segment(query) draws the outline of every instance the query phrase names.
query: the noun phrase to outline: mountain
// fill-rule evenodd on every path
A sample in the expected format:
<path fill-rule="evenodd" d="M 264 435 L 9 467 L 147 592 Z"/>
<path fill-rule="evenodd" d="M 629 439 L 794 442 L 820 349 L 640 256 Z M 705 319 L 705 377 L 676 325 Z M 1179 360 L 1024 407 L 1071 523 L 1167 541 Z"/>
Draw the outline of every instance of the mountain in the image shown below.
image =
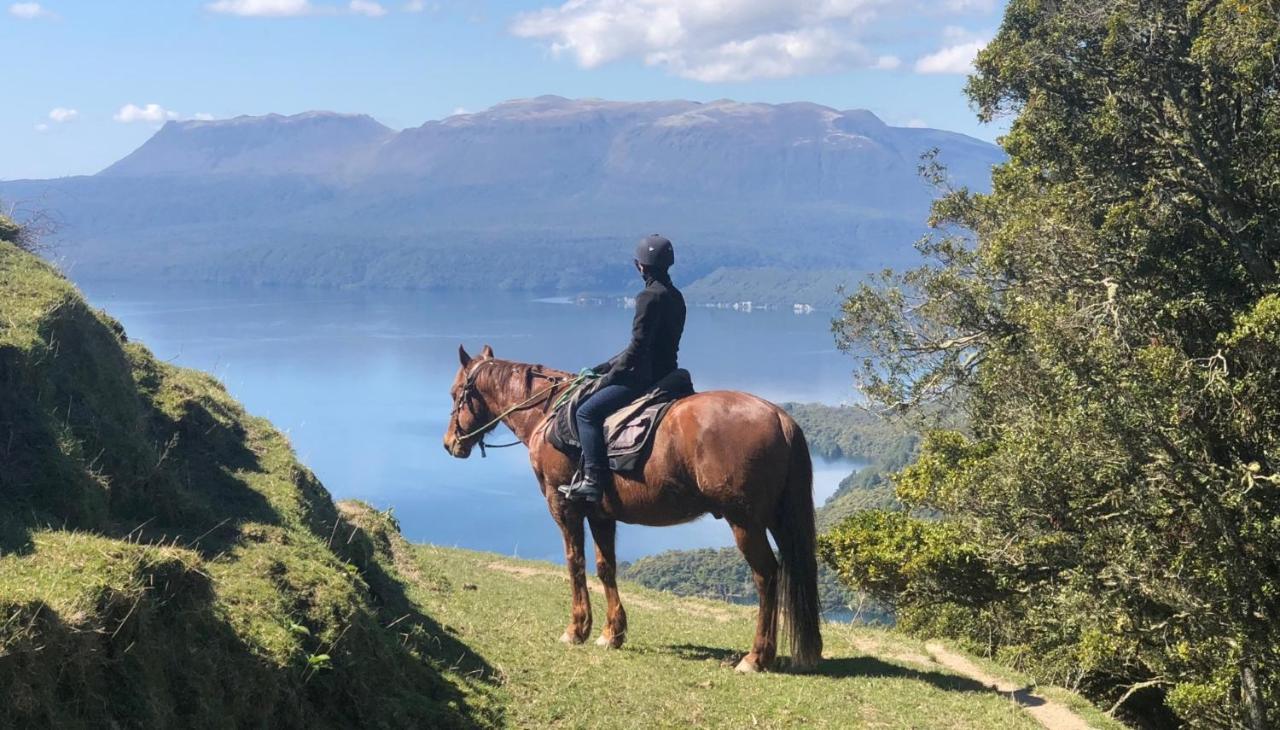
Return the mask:
<path fill-rule="evenodd" d="M 55 210 L 63 222 L 63 262 L 76 276 L 142 276 L 350 286 L 620 291 L 632 285 L 626 264 L 632 240 L 658 230 L 677 240 L 681 281 L 690 282 L 723 269 L 712 292 L 756 287 L 769 297 L 781 278 L 760 271 L 818 272 L 871 270 L 910 261 L 934 192 L 917 175 L 920 154 L 935 148 L 957 183 L 984 190 L 1003 153 L 993 145 L 947 131 L 889 126 L 864 109 L 842 111 L 810 103 L 770 105 L 722 101 L 620 102 L 547 96 L 513 101 L 396 132 L 365 116 L 318 113 L 169 123 L 139 149 L 95 176 L 0 183 L 0 196 Z"/>
<path fill-rule="evenodd" d="M 102 171 L 99 176 L 117 178 L 194 175 L 214 176 L 235 175 L 292 175 L 337 176 L 396 134 L 367 115 L 346 115 L 323 112 L 311 112 L 287 117 L 274 114 L 261 117 L 243 116 L 228 120 L 170 122 L 139 149 Z"/>

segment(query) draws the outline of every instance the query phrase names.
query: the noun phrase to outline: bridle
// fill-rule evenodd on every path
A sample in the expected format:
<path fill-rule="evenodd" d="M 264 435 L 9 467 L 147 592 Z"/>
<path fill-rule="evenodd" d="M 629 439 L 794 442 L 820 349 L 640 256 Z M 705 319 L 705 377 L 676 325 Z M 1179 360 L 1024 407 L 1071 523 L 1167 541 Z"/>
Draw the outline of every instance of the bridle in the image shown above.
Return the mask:
<path fill-rule="evenodd" d="M 464 405 L 470 406 L 472 399 L 478 397 L 474 386 L 480 370 L 486 365 L 495 362 L 491 358 L 482 361 L 468 372 L 461 391 L 454 403 L 451 415 L 451 430 L 457 443 L 464 444 L 470 439 L 480 437 L 476 443 L 480 447 L 482 459 L 487 457 L 486 448 L 510 448 L 524 443 L 520 439 L 506 444 L 489 444 L 484 441 L 484 436 L 511 414 L 530 407 L 547 396 L 547 403 L 550 404 L 552 393 L 567 379 L 556 376 L 549 376 L 531 369 L 531 374 L 549 380 L 550 384 L 519 403 L 506 409 L 482 426 L 465 434 L 459 434 L 460 428 L 459 416 Z"/>

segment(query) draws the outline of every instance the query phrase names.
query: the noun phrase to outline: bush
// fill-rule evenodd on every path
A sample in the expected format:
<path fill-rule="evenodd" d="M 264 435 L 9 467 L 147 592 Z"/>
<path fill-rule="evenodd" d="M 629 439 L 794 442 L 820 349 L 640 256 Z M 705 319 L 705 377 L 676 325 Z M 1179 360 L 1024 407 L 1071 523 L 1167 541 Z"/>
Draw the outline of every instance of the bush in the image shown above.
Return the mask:
<path fill-rule="evenodd" d="M 960 530 L 944 522 L 921 520 L 902 512 L 874 510 L 856 514 L 821 536 L 818 543 L 819 556 L 846 584 L 867 592 L 876 598 L 904 609 L 924 608 L 937 603 L 980 604 L 990 600 L 996 591 L 996 580 L 974 546 L 969 544 Z"/>
<path fill-rule="evenodd" d="M 10 218 L 6 215 L 0 214 L 0 241 L 7 241 L 15 244 L 19 244 L 22 237 L 22 228 Z"/>

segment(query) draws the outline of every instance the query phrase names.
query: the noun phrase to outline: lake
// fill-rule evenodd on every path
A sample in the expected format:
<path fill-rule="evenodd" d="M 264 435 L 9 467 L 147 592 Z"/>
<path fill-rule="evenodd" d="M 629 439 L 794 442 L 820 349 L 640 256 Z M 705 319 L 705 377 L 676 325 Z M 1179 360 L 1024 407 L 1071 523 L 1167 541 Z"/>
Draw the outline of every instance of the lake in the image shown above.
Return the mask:
<path fill-rule="evenodd" d="M 563 562 L 563 547 L 521 447 L 489 452 L 488 458 L 453 459 L 441 447 L 451 408 L 449 389 L 458 369 L 457 346 L 464 343 L 473 354 L 489 343 L 500 357 L 575 371 L 607 359 L 626 345 L 633 311 L 618 305 L 585 306 L 506 293 L 474 294 L 239 287 L 234 285 L 79 281 L 90 302 L 120 320 L 131 338 L 146 343 L 161 360 L 214 373 L 251 413 L 268 418 L 290 438 L 298 454 L 336 498 L 358 498 L 394 512 L 410 540 Z M 691 308 L 680 356 L 699 390 L 728 389 L 749 391 L 773 401 L 818 401 L 835 404 L 851 398 L 851 361 L 834 349 L 828 314 Z M 620 560 L 629 560 L 669 549 L 733 545 L 730 529 L 722 521 L 706 518 L 670 529 L 620 525 L 618 547 Z M 820 505 L 858 464 L 815 459 L 815 496 Z M 507 442 L 509 433 L 501 429 L 489 440 Z"/>

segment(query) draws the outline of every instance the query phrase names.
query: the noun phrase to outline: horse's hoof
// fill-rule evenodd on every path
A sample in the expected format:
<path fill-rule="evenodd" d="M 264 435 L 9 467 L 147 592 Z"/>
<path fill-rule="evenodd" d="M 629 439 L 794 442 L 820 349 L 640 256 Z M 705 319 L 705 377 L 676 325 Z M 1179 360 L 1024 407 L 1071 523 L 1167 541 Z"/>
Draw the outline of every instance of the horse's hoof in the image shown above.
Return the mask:
<path fill-rule="evenodd" d="M 736 666 L 735 671 L 742 673 L 757 673 L 762 670 L 748 657 L 744 657 Z"/>
<path fill-rule="evenodd" d="M 566 630 L 559 639 L 560 642 L 565 644 L 574 645 L 585 643 L 585 638 L 578 638 L 573 632 Z"/>
<path fill-rule="evenodd" d="M 612 636 L 606 634 L 602 634 L 596 641 L 596 645 L 602 647 L 610 649 L 620 649 L 624 642 L 624 637 L 620 635 Z"/>

